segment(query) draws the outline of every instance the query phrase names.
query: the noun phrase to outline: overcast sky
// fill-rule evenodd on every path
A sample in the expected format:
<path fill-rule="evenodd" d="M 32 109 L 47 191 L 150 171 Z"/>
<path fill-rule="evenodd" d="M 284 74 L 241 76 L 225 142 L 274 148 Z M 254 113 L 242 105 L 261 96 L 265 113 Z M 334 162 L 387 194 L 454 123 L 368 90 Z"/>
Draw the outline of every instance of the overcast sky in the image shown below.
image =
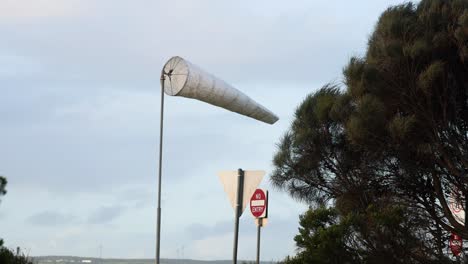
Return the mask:
<path fill-rule="evenodd" d="M 389 6 L 403 1 L 293 1 L 145 0 L 129 1 L 105 0 L 0 0 L 0 174 L 8 178 L 8 192 L 0 204 L 0 235 L 9 247 L 21 246 L 31 255 L 68 255 L 98 257 L 101 244 L 103 257 L 126 258 L 154 258 L 159 117 L 159 73 L 166 60 L 175 55 L 181 56 L 230 83 L 277 114 L 281 118 L 275 125 L 268 125 L 198 101 L 175 97 L 166 97 L 163 185 L 163 205 L 161 254 L 163 258 L 230 259 L 232 254 L 233 211 L 215 173 L 221 170 L 254 169 L 272 171 L 271 161 L 279 139 L 289 126 L 295 109 L 305 96 L 328 82 L 342 82 L 341 71 L 351 56 L 362 55 L 379 14 Z M 271 188 L 268 174 L 260 186 L 270 190 L 269 224 L 262 231 L 262 260 L 279 260 L 295 252 L 293 237 L 297 233 L 298 215 L 308 207 Z M 239 249 L 239 259 L 255 259 L 256 227 L 247 209 L 241 219 Z"/>

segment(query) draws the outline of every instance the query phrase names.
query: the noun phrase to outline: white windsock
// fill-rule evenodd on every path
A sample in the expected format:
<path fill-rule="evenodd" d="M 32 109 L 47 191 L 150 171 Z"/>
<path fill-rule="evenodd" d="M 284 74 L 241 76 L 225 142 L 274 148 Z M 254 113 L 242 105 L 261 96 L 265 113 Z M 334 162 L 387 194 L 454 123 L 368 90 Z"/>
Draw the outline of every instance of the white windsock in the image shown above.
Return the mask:
<path fill-rule="evenodd" d="M 174 96 L 180 96 L 199 100 L 258 120 L 270 124 L 274 123 L 279 119 L 276 115 L 240 91 L 218 78 L 206 72 L 197 66 L 180 57 L 176 56 L 167 61 L 163 68 L 164 82 L 164 92 L 169 95 Z"/>

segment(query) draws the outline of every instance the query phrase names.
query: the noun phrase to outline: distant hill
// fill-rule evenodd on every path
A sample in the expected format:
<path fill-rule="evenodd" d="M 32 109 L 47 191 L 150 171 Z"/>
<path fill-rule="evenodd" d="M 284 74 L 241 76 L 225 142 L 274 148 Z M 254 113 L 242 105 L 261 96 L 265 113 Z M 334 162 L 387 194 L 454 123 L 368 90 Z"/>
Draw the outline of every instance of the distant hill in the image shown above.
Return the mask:
<path fill-rule="evenodd" d="M 34 263 L 39 264 L 154 264 L 154 259 L 108 259 L 92 258 L 69 256 L 41 256 L 39 257 L 33 257 Z M 233 260 L 221 260 L 207 261 L 187 259 L 161 259 L 161 264 L 231 264 Z M 249 261 L 239 260 L 238 262 L 239 264 L 248 263 L 256 263 L 250 260 Z M 277 262 L 266 261 L 262 261 L 261 264 L 273 264 Z"/>

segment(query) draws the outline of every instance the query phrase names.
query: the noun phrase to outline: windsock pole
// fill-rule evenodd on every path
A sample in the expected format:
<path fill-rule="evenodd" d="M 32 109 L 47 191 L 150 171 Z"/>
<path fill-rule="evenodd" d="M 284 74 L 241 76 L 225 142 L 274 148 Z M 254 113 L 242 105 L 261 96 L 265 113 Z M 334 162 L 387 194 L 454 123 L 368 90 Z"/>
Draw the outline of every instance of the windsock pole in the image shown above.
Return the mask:
<path fill-rule="evenodd" d="M 164 71 L 162 71 L 160 80 L 161 84 L 161 98 L 160 121 L 160 134 L 159 153 L 158 186 L 158 199 L 157 203 L 158 203 L 157 211 L 156 234 L 156 255 L 155 264 L 160 264 L 160 244 L 161 222 L 161 194 L 162 172 L 162 158 L 163 152 L 162 154 L 163 142 L 163 128 L 164 106 L 164 82 L 165 80 Z"/>

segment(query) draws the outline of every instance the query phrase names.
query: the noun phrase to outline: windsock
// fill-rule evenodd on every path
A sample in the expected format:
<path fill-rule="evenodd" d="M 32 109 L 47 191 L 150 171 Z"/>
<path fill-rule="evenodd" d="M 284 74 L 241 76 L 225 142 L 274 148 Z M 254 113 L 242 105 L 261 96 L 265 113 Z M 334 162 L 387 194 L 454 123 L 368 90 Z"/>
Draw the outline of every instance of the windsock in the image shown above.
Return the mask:
<path fill-rule="evenodd" d="M 240 91 L 222 80 L 206 72 L 199 67 L 180 57 L 176 56 L 167 61 L 163 68 L 164 86 L 164 91 L 167 95 L 178 96 L 195 99 L 244 115 L 269 124 L 274 124 L 279 118 L 269 110 Z"/>

